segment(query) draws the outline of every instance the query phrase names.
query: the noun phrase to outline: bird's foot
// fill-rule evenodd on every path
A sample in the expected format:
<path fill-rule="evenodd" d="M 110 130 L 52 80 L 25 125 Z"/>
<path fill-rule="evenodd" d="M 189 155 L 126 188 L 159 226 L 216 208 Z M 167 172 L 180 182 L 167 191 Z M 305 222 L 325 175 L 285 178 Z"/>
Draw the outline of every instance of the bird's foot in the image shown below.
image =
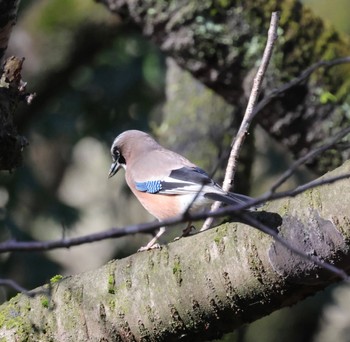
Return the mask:
<path fill-rule="evenodd" d="M 196 229 L 194 225 L 190 225 L 184 229 L 181 237 L 185 237 L 191 235 L 191 233 L 193 230 L 197 230 Z"/>
<path fill-rule="evenodd" d="M 137 252 L 149 251 L 150 250 L 157 249 L 161 249 L 161 245 L 157 243 L 155 244 L 151 245 L 153 246 L 149 246 L 147 245 L 142 247 L 137 250 Z"/>
<path fill-rule="evenodd" d="M 178 237 L 174 238 L 173 242 L 174 241 L 178 241 L 180 238 L 190 236 L 192 231 L 197 229 L 194 227 L 196 226 L 190 225 L 186 227 L 183 231 L 182 235 Z"/>

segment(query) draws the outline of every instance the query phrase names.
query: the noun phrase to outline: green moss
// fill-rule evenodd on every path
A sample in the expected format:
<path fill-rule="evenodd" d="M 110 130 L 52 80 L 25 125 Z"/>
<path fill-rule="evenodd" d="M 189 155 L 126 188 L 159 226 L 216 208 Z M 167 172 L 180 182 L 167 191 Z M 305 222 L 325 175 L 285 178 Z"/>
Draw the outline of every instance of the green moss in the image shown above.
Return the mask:
<path fill-rule="evenodd" d="M 115 278 L 114 273 L 110 273 L 112 274 L 109 274 L 108 279 L 108 293 L 113 294 L 115 294 Z"/>
<path fill-rule="evenodd" d="M 343 105 L 347 106 L 349 105 L 349 101 L 347 100 L 347 96 L 349 96 L 350 82 L 350 78 L 347 78 L 340 86 L 338 85 L 336 92 L 336 97 L 339 99 L 344 99 L 344 103 Z M 350 70 L 347 69 L 348 65 L 345 67 L 344 65 L 341 69 L 341 72 L 344 74 L 350 74 Z"/>
<path fill-rule="evenodd" d="M 226 8 L 230 6 L 231 5 L 231 1 L 229 0 L 218 0 L 217 3 L 217 5 L 221 6 L 222 8 Z"/>
<path fill-rule="evenodd" d="M 72 294 L 70 290 L 68 289 L 66 289 L 63 293 L 63 299 L 65 303 L 69 303 L 72 299 Z"/>
<path fill-rule="evenodd" d="M 311 189 L 309 189 L 304 192 L 303 195 L 304 197 L 305 195 L 306 201 L 307 201 L 306 206 L 311 208 L 318 209 L 322 208 L 322 202 L 320 198 L 319 189 L 315 188 Z"/>
<path fill-rule="evenodd" d="M 223 254 L 225 250 L 226 246 L 224 238 L 227 236 L 227 232 L 228 226 L 226 223 L 225 225 L 221 225 L 220 227 L 216 229 L 216 234 L 213 239 L 217 247 L 220 254 Z"/>
<path fill-rule="evenodd" d="M 165 266 L 169 265 L 169 252 L 168 248 L 164 247 L 161 249 L 161 253 L 157 253 L 159 254 L 159 256 L 164 263 Z"/>
<path fill-rule="evenodd" d="M 279 208 L 278 213 L 281 217 L 283 217 L 288 213 L 289 209 L 289 201 L 286 201 L 288 202 L 284 204 Z"/>
<path fill-rule="evenodd" d="M 7 303 L 3 304 L 0 310 L 0 329 L 4 327 L 4 328 L 9 329 L 14 329 L 16 333 L 16 337 L 18 341 L 27 341 L 29 337 L 29 332 L 31 331 L 31 327 L 25 319 L 26 315 L 21 313 L 21 307 L 18 302 L 19 295 L 11 299 Z"/>
<path fill-rule="evenodd" d="M 218 245 L 222 242 L 224 237 L 226 237 L 227 233 L 227 226 L 225 225 L 226 226 L 221 225 L 219 229 L 218 227 L 216 230 L 216 234 L 214 238 L 214 242 Z"/>
<path fill-rule="evenodd" d="M 217 236 L 215 237 L 214 238 L 214 242 L 217 244 L 219 244 L 221 240 L 221 238 Z"/>
<path fill-rule="evenodd" d="M 41 304 L 44 308 L 48 308 L 49 306 L 49 299 L 46 297 L 45 297 L 41 299 Z"/>
<path fill-rule="evenodd" d="M 114 285 L 115 281 L 114 277 L 111 273 L 108 278 L 108 285 Z"/>
<path fill-rule="evenodd" d="M 61 275 L 57 275 L 53 276 L 50 280 L 51 284 L 53 284 L 58 282 L 64 277 Z"/>
<path fill-rule="evenodd" d="M 116 306 L 116 302 L 115 299 L 111 299 L 109 302 L 109 307 L 111 311 L 114 311 Z"/>
<path fill-rule="evenodd" d="M 36 11 L 39 13 L 35 18 L 35 23 L 38 27 L 46 32 L 50 33 L 55 31 L 59 27 L 75 28 L 77 25 L 88 18 L 92 9 L 95 15 L 95 19 L 102 18 L 104 17 L 102 10 L 95 6 L 92 8 L 93 4 L 85 1 L 79 0 L 74 2 L 67 0 L 54 0 L 46 3 L 41 11 Z"/>
<path fill-rule="evenodd" d="M 180 286 L 182 282 L 182 270 L 181 266 L 180 257 L 179 256 L 175 256 L 174 262 L 173 264 L 173 268 L 172 270 L 174 275 L 176 279 L 177 284 Z"/>
<path fill-rule="evenodd" d="M 337 101 L 337 97 L 333 94 L 327 91 L 324 91 L 320 96 L 320 100 L 321 104 L 334 103 Z"/>
<path fill-rule="evenodd" d="M 181 273 L 181 266 L 179 262 L 175 262 L 173 266 L 173 274 Z"/>

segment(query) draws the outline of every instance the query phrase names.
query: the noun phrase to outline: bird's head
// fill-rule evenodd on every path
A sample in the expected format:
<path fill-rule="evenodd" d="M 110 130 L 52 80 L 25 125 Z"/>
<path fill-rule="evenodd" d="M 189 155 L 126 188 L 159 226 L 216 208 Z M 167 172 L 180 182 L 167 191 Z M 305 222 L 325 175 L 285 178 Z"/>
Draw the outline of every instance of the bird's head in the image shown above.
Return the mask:
<path fill-rule="evenodd" d="M 120 168 L 121 167 L 126 168 L 126 163 L 125 159 L 122 154 L 118 146 L 113 144 L 111 149 L 112 159 L 112 163 L 109 172 L 108 177 L 110 178 L 114 176 L 118 171 Z"/>
<path fill-rule="evenodd" d="M 109 178 L 113 177 L 118 171 L 122 167 L 126 170 L 127 161 L 131 162 L 136 159 L 138 155 L 142 155 L 146 149 L 150 149 L 154 145 L 158 144 L 146 133 L 141 131 L 135 130 L 129 130 L 122 133 L 116 137 L 112 145 L 111 150 L 112 160 L 112 164 L 109 171 Z"/>

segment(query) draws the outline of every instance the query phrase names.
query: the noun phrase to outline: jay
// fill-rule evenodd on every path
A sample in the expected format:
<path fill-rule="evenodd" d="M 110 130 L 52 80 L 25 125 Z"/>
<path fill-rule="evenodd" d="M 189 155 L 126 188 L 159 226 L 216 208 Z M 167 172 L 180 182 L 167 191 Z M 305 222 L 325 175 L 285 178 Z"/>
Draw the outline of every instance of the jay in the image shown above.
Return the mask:
<path fill-rule="evenodd" d="M 116 137 L 111 147 L 112 163 L 109 173 L 109 177 L 114 176 L 122 166 L 125 170 L 125 179 L 130 189 L 146 210 L 160 221 L 183 214 L 187 209 L 190 213 L 197 212 L 206 207 L 216 200 L 231 205 L 246 203 L 250 201 L 250 197 L 239 194 L 226 192 L 216 183 L 212 180 L 206 172 L 182 156 L 159 145 L 151 136 L 144 132 L 136 130 L 128 130 Z M 147 250 L 154 247 L 156 241 L 164 232 L 166 228 L 162 227 L 152 240 L 140 250 Z M 191 228 L 189 224 L 184 232 Z"/>

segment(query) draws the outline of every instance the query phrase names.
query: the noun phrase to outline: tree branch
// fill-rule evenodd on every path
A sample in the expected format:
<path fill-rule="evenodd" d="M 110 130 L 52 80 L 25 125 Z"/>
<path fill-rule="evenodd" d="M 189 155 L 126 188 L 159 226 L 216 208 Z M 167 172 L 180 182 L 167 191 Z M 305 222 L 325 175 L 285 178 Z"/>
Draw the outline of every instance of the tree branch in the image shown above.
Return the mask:
<path fill-rule="evenodd" d="M 250 84 L 250 75 L 264 48 L 265 40 L 261 38 L 261 33 L 267 29 L 270 13 L 276 9 L 276 3 L 269 2 L 261 10 L 261 4 L 252 0 L 248 0 L 241 4 L 230 2 L 223 6 L 213 3 L 210 11 L 205 2 L 179 0 L 172 6 L 164 6 L 161 2 L 153 0 L 137 4 L 132 0 L 99 0 L 112 11 L 128 21 L 138 24 L 145 35 L 150 37 L 166 54 L 172 57 L 180 66 L 189 71 L 199 80 L 214 90 L 237 108 L 236 113 L 243 113 L 249 93 L 245 91 L 245 84 Z M 257 120 L 270 134 L 288 148 L 298 158 L 301 152 L 300 146 L 306 151 L 313 149 L 328 137 L 334 135 L 334 122 L 340 122 L 342 128 L 349 125 L 347 106 L 340 110 L 342 104 L 346 104 L 348 91 L 349 68 L 338 66 L 330 76 L 322 70 L 304 82 L 288 89 L 283 95 L 276 98 L 262 111 Z M 265 93 L 268 94 L 282 84 L 291 79 L 307 66 L 332 56 L 336 58 L 349 54 L 350 46 L 347 38 L 322 22 L 296 1 L 281 1 L 277 6 L 277 10 L 283 9 L 284 17 L 280 25 L 284 33 L 284 40 L 279 43 L 279 53 L 274 57 L 265 82 Z M 337 157 L 325 155 L 315 159 L 313 164 L 308 165 L 313 171 L 322 174 L 336 167 L 349 158 L 349 151 L 334 151 Z M 327 100 L 328 93 L 333 100 Z"/>
<path fill-rule="evenodd" d="M 327 150 L 333 147 L 337 144 L 340 143 L 341 139 L 350 133 L 350 126 L 339 131 L 335 136 L 328 139 L 329 141 L 321 146 L 310 151 L 308 153 L 297 160 L 284 172 L 278 180 L 274 183 L 268 193 L 274 193 L 281 185 L 285 183 L 285 181 L 291 177 L 300 166 L 306 163 L 311 162 L 317 156 L 321 154 Z"/>
<path fill-rule="evenodd" d="M 3 60 L 12 29 L 16 22 L 18 7 L 21 0 L 0 0 L 0 170 L 12 170 L 20 165 L 22 161 L 22 152 L 24 148 L 28 143 L 25 137 L 19 135 L 13 121 L 14 114 L 20 102 L 24 102 L 30 104 L 36 94 L 30 94 L 26 92 L 26 83 L 21 79 L 21 74 L 24 58 L 20 58 L 13 56 L 10 57 L 3 62 Z"/>
<path fill-rule="evenodd" d="M 30 104 L 35 94 L 30 94 L 26 93 L 26 84 L 21 77 L 22 66 L 25 59 L 12 56 L 5 61 L 0 79 L 0 170 L 12 170 L 20 165 L 22 161 L 22 152 L 24 147 L 28 145 L 27 139 L 17 133 L 17 129 L 13 121 L 14 114 L 20 102 L 25 101 Z"/>
<path fill-rule="evenodd" d="M 257 105 L 254 110 L 253 116 L 255 116 L 271 103 L 275 99 L 284 95 L 287 91 L 296 86 L 300 84 L 304 81 L 308 79 L 312 74 L 320 68 L 330 68 L 342 64 L 350 63 L 350 56 L 346 57 L 342 57 L 327 61 L 320 61 L 315 63 L 306 69 L 298 76 L 278 88 L 274 89 L 261 100 Z"/>
<path fill-rule="evenodd" d="M 333 177 L 326 176 L 290 190 L 277 193 L 268 192 L 248 203 L 234 206 L 229 206 L 218 209 L 214 212 L 207 212 L 192 214 L 187 212 L 183 215 L 168 219 L 161 222 L 156 221 L 148 223 L 137 224 L 124 227 L 113 228 L 101 232 L 73 238 L 64 238 L 59 240 L 39 241 L 20 241 L 10 240 L 0 243 L 0 253 L 19 251 L 42 251 L 60 248 L 68 248 L 79 245 L 96 242 L 103 240 L 141 233 L 150 233 L 163 226 L 169 227 L 181 223 L 191 221 L 199 221 L 211 217 L 218 218 L 230 215 L 235 217 L 243 211 L 253 206 L 261 205 L 267 201 L 271 201 L 283 199 L 296 196 L 304 193 L 305 191 L 332 184 L 339 181 L 350 178 L 350 172 L 342 173 Z M 264 212 L 260 213 L 264 216 Z"/>
<path fill-rule="evenodd" d="M 15 25 L 17 16 L 18 8 L 20 0 L 0 0 L 0 65 L 2 64 L 3 60 L 7 47 L 10 36 L 12 31 L 12 27 Z"/>

